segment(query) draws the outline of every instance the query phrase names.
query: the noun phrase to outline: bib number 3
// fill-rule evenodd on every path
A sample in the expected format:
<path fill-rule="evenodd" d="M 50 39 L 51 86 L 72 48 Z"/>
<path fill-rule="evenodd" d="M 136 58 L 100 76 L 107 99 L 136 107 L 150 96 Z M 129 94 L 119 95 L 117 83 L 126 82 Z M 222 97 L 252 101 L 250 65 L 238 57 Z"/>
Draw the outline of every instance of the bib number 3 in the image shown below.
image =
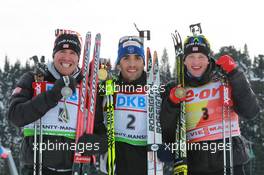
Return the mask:
<path fill-rule="evenodd" d="M 202 107 L 203 115 L 204 116 L 202 116 L 204 120 L 207 120 L 209 117 L 208 110 L 205 106 L 203 109 Z"/>

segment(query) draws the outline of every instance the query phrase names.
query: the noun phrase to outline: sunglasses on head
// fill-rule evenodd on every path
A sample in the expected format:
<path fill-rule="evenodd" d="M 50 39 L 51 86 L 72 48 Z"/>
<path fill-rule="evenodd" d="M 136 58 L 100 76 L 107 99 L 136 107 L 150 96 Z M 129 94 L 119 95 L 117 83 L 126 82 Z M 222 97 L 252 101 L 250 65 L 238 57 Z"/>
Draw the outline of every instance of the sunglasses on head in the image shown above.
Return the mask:
<path fill-rule="evenodd" d="M 139 45 L 143 45 L 143 38 L 142 38 L 138 36 L 125 36 L 121 38 L 120 37 L 119 44 L 120 45 L 124 43 L 124 42 L 131 41 L 135 41 L 139 43 L 141 44 Z"/>
<path fill-rule="evenodd" d="M 201 44 L 205 44 L 209 45 L 208 41 L 207 40 L 204 36 L 200 35 L 202 36 L 194 36 L 190 37 L 185 40 L 185 44 L 189 44 L 193 43 L 194 44 L 199 44 L 197 45 Z"/>

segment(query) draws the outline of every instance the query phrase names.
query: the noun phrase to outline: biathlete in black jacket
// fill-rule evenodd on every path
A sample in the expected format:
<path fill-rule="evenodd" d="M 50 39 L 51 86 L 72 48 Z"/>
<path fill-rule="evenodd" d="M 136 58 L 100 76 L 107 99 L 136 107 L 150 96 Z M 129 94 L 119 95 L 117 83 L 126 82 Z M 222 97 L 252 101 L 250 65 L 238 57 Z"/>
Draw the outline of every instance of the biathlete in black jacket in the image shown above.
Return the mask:
<path fill-rule="evenodd" d="M 43 151 L 43 164 L 42 175 L 71 175 L 74 149 L 76 149 L 75 140 L 75 134 L 77 119 L 79 96 L 77 83 L 78 85 L 81 81 L 83 76 L 78 65 L 81 51 L 81 36 L 76 32 L 71 31 L 70 33 L 63 33 L 58 35 L 54 43 L 53 54 L 53 62 L 47 65 L 47 68 L 44 73 L 44 77 L 45 87 L 40 94 L 36 94 L 33 86 L 35 80 L 33 72 L 26 72 L 21 78 L 12 94 L 8 116 L 9 120 L 16 126 L 22 128 L 24 137 L 21 145 L 20 160 L 20 175 L 33 175 L 33 159 L 34 153 L 33 149 L 34 139 L 34 122 L 41 118 L 42 119 L 43 133 L 43 141 L 42 145 Z M 66 102 L 68 114 L 65 114 L 64 101 L 61 91 L 66 85 L 73 91 L 72 97 L 67 98 Z M 68 76 L 68 82 L 65 82 L 64 76 Z M 97 126 L 95 121 L 96 128 L 101 128 Z"/>
<path fill-rule="evenodd" d="M 146 72 L 144 71 L 145 61 L 143 42 L 142 38 L 135 36 L 124 36 L 119 40 L 118 49 L 118 57 L 116 63 L 116 67 L 120 72 L 114 84 L 115 91 L 114 94 L 114 117 L 115 137 L 116 175 L 143 175 L 147 174 L 147 122 L 146 96 L 145 94 L 144 87 L 146 84 Z M 104 118 L 104 111 L 102 105 L 103 99 L 102 101 L 103 96 L 99 96 L 97 104 L 96 120 L 103 122 Z M 86 138 L 87 134 L 82 137 L 83 141 L 87 140 Z"/>
<path fill-rule="evenodd" d="M 163 131 L 163 140 L 168 146 L 178 142 L 175 139 L 176 124 L 180 113 L 180 101 L 186 101 L 185 111 L 186 123 L 186 132 L 188 144 L 187 147 L 187 154 L 188 174 L 193 175 L 223 175 L 223 150 L 222 101 L 220 93 L 221 79 L 217 71 L 221 70 L 225 72 L 228 81 L 231 89 L 231 97 L 233 104 L 230 108 L 230 112 L 232 127 L 231 126 L 234 172 L 235 175 L 244 175 L 243 165 L 249 160 L 245 150 L 244 142 L 241 136 L 239 125 L 239 117 L 243 117 L 247 119 L 251 119 L 259 113 L 259 106 L 255 96 L 244 74 L 238 68 L 233 58 L 227 55 L 222 56 L 215 62 L 210 56 L 210 46 L 208 40 L 202 35 L 187 37 L 184 43 L 184 76 L 186 95 L 183 99 L 175 96 L 175 92 L 178 87 L 173 83 L 167 86 L 165 95 L 163 95 L 163 102 L 161 112 L 161 124 Z M 226 125 L 230 120 L 226 118 Z M 196 145 L 195 147 L 191 147 L 191 144 Z M 229 133 L 229 129 L 225 130 Z M 227 144 L 227 148 L 231 148 Z"/>

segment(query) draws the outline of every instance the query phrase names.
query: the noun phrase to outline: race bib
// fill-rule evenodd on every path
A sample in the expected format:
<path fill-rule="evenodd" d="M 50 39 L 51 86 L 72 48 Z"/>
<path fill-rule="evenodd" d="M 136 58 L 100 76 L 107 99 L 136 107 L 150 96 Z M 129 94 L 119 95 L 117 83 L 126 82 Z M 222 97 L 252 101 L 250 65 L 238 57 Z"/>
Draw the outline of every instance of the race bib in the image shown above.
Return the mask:
<path fill-rule="evenodd" d="M 146 98 L 145 94 L 117 94 L 116 96 L 115 111 L 115 130 L 116 140 L 119 141 L 128 143 L 134 145 L 146 145 L 147 143 L 147 119 Z"/>

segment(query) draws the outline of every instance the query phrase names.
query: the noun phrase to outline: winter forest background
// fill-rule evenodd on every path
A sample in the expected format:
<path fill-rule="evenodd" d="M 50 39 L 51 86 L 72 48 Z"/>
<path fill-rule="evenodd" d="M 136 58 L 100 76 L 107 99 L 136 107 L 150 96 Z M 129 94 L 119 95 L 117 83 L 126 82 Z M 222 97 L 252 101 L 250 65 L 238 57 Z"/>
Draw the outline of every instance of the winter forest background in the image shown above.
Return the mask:
<path fill-rule="evenodd" d="M 261 106 L 261 114 L 252 120 L 249 121 L 241 119 L 241 129 L 242 133 L 249 141 L 252 149 L 250 153 L 252 160 L 246 165 L 246 171 L 248 175 L 263 175 L 264 173 L 264 128 L 264 59 L 264 55 L 259 55 L 252 58 L 249 57 L 249 52 L 246 44 L 243 50 L 237 50 L 234 46 L 222 47 L 218 53 L 214 54 L 216 58 L 226 53 L 230 55 L 235 59 L 239 66 L 246 74 L 258 99 Z M 10 64 L 8 56 L 6 55 L 3 69 L 0 69 L 0 145 L 11 149 L 18 168 L 19 163 L 18 158 L 19 148 L 21 140 L 21 131 L 10 124 L 7 120 L 8 101 L 17 82 L 23 73 L 32 69 L 28 61 L 24 66 L 18 61 L 14 64 Z M 175 78 L 175 66 L 170 66 L 168 60 L 173 58 L 168 58 L 166 47 L 160 57 L 160 70 L 162 83 L 166 83 Z M 0 175 L 9 175 L 7 164 L 4 159 L 0 159 Z M 168 167 L 166 167 L 166 174 L 168 174 Z M 26 58 L 19 58 L 22 59 L 30 59 Z M 171 72 L 171 67 L 173 71 Z"/>

